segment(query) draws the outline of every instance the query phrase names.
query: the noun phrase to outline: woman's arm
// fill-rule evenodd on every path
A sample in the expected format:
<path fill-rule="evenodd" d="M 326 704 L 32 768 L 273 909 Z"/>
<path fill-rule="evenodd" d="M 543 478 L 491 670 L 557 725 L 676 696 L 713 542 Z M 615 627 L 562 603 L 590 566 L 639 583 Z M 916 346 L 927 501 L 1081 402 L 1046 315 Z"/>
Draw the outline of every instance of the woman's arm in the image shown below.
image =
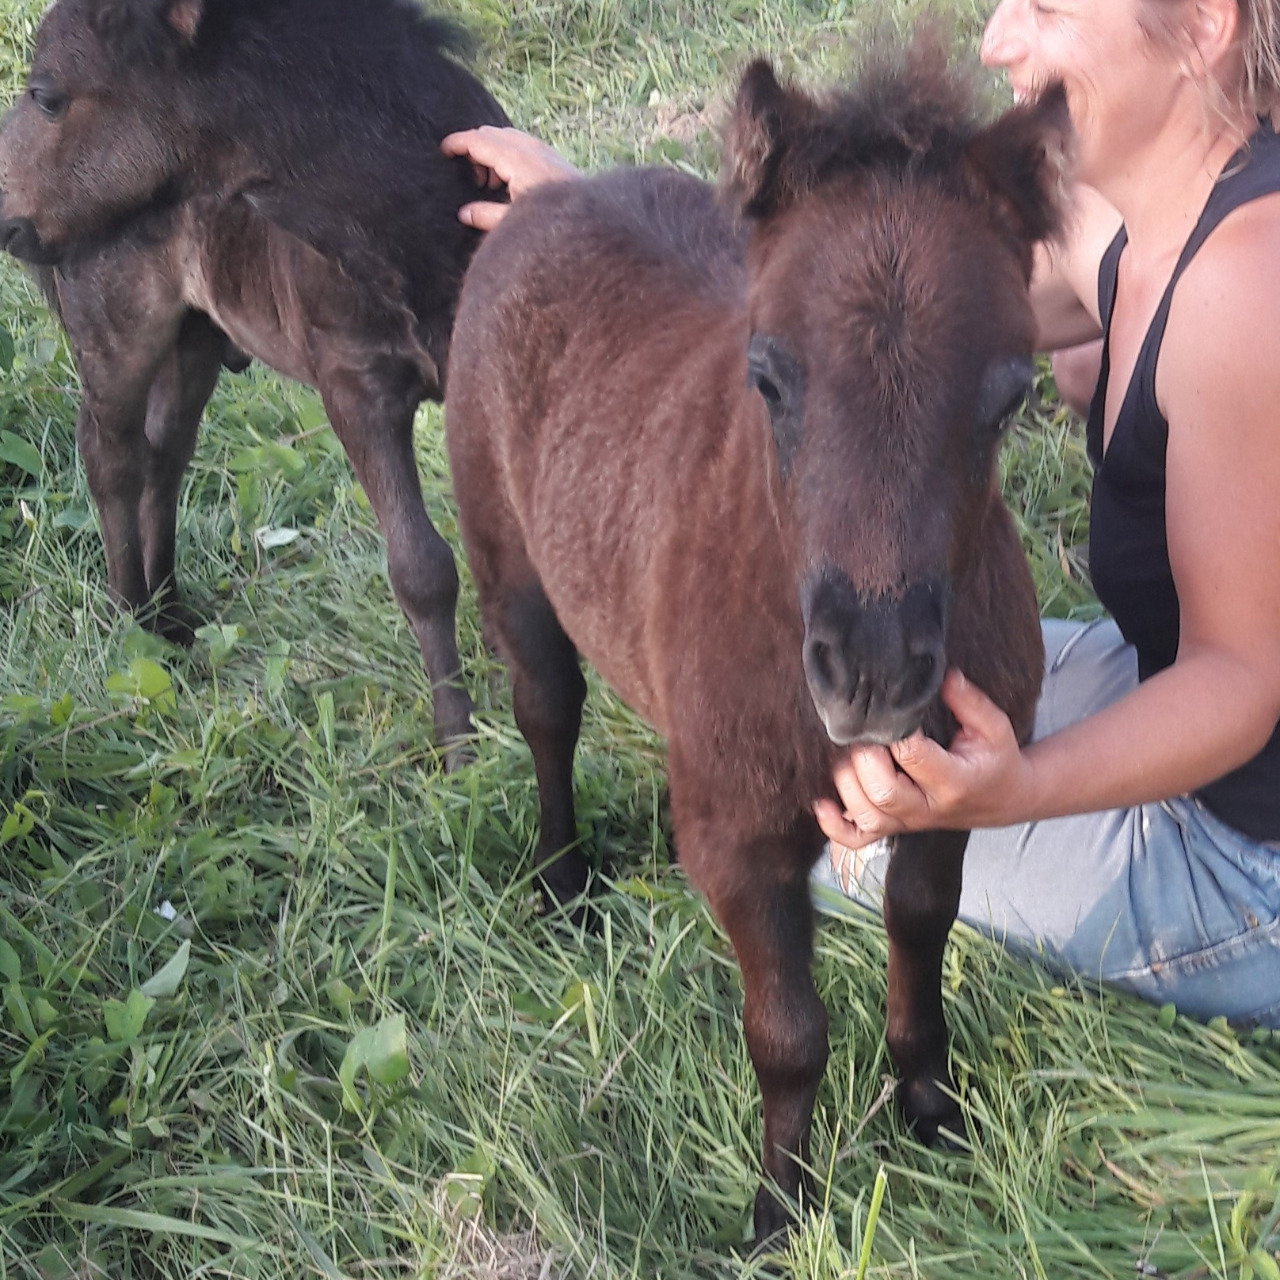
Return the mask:
<path fill-rule="evenodd" d="M 514 201 L 531 189 L 546 182 L 570 180 L 581 176 L 580 172 L 546 143 L 515 128 L 482 127 L 448 135 L 441 141 L 441 149 L 446 155 L 467 157 L 472 164 L 479 186 L 492 190 L 505 186 L 510 199 Z M 458 214 L 460 221 L 487 232 L 499 223 L 510 205 L 494 201 L 475 201 L 462 206 Z"/>
<path fill-rule="evenodd" d="M 1031 285 L 1031 300 L 1038 327 L 1037 348 L 1052 351 L 1077 345 L 1101 336 L 1102 331 L 1098 307 L 1098 273 L 1101 259 L 1120 225 L 1120 215 L 1094 189 L 1080 185 L 1073 188 L 1065 235 L 1059 241 L 1039 245 Z"/>

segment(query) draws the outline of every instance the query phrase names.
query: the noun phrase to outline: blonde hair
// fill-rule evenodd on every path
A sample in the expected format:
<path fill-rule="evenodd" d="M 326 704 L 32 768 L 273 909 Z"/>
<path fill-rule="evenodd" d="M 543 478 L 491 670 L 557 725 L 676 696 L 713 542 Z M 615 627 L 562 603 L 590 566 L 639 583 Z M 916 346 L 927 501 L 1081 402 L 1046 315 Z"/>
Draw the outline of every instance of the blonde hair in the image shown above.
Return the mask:
<path fill-rule="evenodd" d="M 1243 41 L 1245 69 L 1245 105 L 1258 114 L 1274 111 L 1280 104 L 1280 3 L 1276 0 L 1238 0 L 1245 27 Z"/>
<path fill-rule="evenodd" d="M 1236 0 L 1240 18 L 1240 36 L 1243 76 L 1233 95 L 1230 86 L 1209 85 L 1210 106 L 1225 114 L 1225 109 L 1234 107 L 1251 115 L 1264 115 L 1280 108 L 1280 0 Z M 1170 47 L 1184 50 L 1187 33 L 1171 12 L 1178 0 L 1144 0 L 1139 12 L 1143 26 L 1149 36 Z"/>

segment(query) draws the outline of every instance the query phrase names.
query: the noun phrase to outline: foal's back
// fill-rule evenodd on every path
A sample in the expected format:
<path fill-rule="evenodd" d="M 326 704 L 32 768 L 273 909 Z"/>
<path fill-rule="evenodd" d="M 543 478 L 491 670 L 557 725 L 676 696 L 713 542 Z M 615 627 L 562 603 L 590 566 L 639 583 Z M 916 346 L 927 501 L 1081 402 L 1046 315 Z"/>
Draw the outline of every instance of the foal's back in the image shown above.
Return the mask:
<path fill-rule="evenodd" d="M 488 423 L 483 442 L 455 432 L 450 445 L 455 481 L 490 495 L 479 537 L 485 544 L 526 547 L 541 583 L 580 647 L 631 704 L 665 730 L 656 684 L 662 683 L 646 657 L 664 626 L 654 604 L 702 590 L 674 582 L 702 528 L 721 526 L 715 541 L 732 543 L 737 523 L 759 523 L 731 500 L 749 487 L 750 460 L 740 438 L 725 430 L 739 386 L 746 333 L 744 244 L 739 230 L 709 185 L 670 170 L 633 168 L 537 191 L 514 207 L 473 265 L 457 320 L 450 419 Z M 584 373 L 608 368 L 608 379 Z"/>

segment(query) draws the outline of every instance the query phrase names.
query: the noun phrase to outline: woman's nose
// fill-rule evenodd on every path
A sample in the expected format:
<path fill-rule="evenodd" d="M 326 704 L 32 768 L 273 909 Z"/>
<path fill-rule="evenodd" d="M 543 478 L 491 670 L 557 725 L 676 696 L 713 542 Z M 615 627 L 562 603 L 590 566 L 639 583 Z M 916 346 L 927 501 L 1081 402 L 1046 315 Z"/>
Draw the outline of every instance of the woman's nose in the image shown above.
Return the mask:
<path fill-rule="evenodd" d="M 1025 53 L 1025 39 L 1020 33 L 1023 25 L 1018 11 L 1025 7 L 1026 0 L 1001 0 L 985 27 L 980 48 L 981 61 L 988 67 L 1008 67 Z"/>

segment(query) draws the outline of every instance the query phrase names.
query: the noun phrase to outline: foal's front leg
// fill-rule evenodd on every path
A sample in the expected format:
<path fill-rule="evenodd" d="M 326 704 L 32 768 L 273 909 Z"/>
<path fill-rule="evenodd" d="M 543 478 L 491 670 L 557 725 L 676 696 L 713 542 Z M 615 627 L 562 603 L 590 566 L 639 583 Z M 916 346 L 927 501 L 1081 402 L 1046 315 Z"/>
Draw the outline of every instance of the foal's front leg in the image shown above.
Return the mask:
<path fill-rule="evenodd" d="M 941 1000 L 941 977 L 944 946 L 958 910 L 964 850 L 968 839 L 967 831 L 933 831 L 897 836 L 885 881 L 884 916 L 889 939 L 888 1047 L 901 1079 L 899 1098 L 904 1115 L 925 1143 L 933 1144 L 943 1127 L 958 1134 L 963 1130 L 959 1106 L 944 1090 L 952 1086 L 948 1066 L 948 1035 Z"/>
<path fill-rule="evenodd" d="M 160 605 L 155 627 L 168 638 L 183 645 L 194 641 L 194 621 L 179 603 L 175 567 L 176 515 L 182 479 L 194 451 L 201 416 L 217 382 L 228 345 L 224 335 L 202 313 L 191 311 L 183 319 L 177 342 L 158 369 L 150 389 L 145 416 L 148 468 L 140 503 L 140 529 L 148 594 Z"/>
<path fill-rule="evenodd" d="M 755 1242 L 759 1247 L 793 1223 L 786 1201 L 799 1201 L 808 1190 L 809 1141 L 813 1107 L 828 1055 L 828 1017 L 811 975 L 815 917 L 808 882 L 810 859 L 803 856 L 804 841 L 783 837 L 761 838 L 736 846 L 717 843 L 714 829 L 682 826 L 678 807 L 675 824 L 681 862 L 696 886 L 704 892 L 735 947 L 744 985 L 744 1029 L 749 1052 L 761 1087 L 764 1125 L 763 1168 L 785 1197 L 781 1200 L 769 1185 L 760 1186 L 754 1204 Z"/>
<path fill-rule="evenodd" d="M 152 249 L 120 247 L 53 272 L 44 282 L 53 295 L 75 354 L 83 392 L 77 423 L 77 442 L 100 521 L 107 564 L 109 592 L 117 603 L 133 611 L 144 611 L 152 595 L 146 569 L 140 504 L 152 465 L 153 447 L 146 434 L 147 402 L 157 374 L 175 348 L 186 308 L 162 260 Z"/>

